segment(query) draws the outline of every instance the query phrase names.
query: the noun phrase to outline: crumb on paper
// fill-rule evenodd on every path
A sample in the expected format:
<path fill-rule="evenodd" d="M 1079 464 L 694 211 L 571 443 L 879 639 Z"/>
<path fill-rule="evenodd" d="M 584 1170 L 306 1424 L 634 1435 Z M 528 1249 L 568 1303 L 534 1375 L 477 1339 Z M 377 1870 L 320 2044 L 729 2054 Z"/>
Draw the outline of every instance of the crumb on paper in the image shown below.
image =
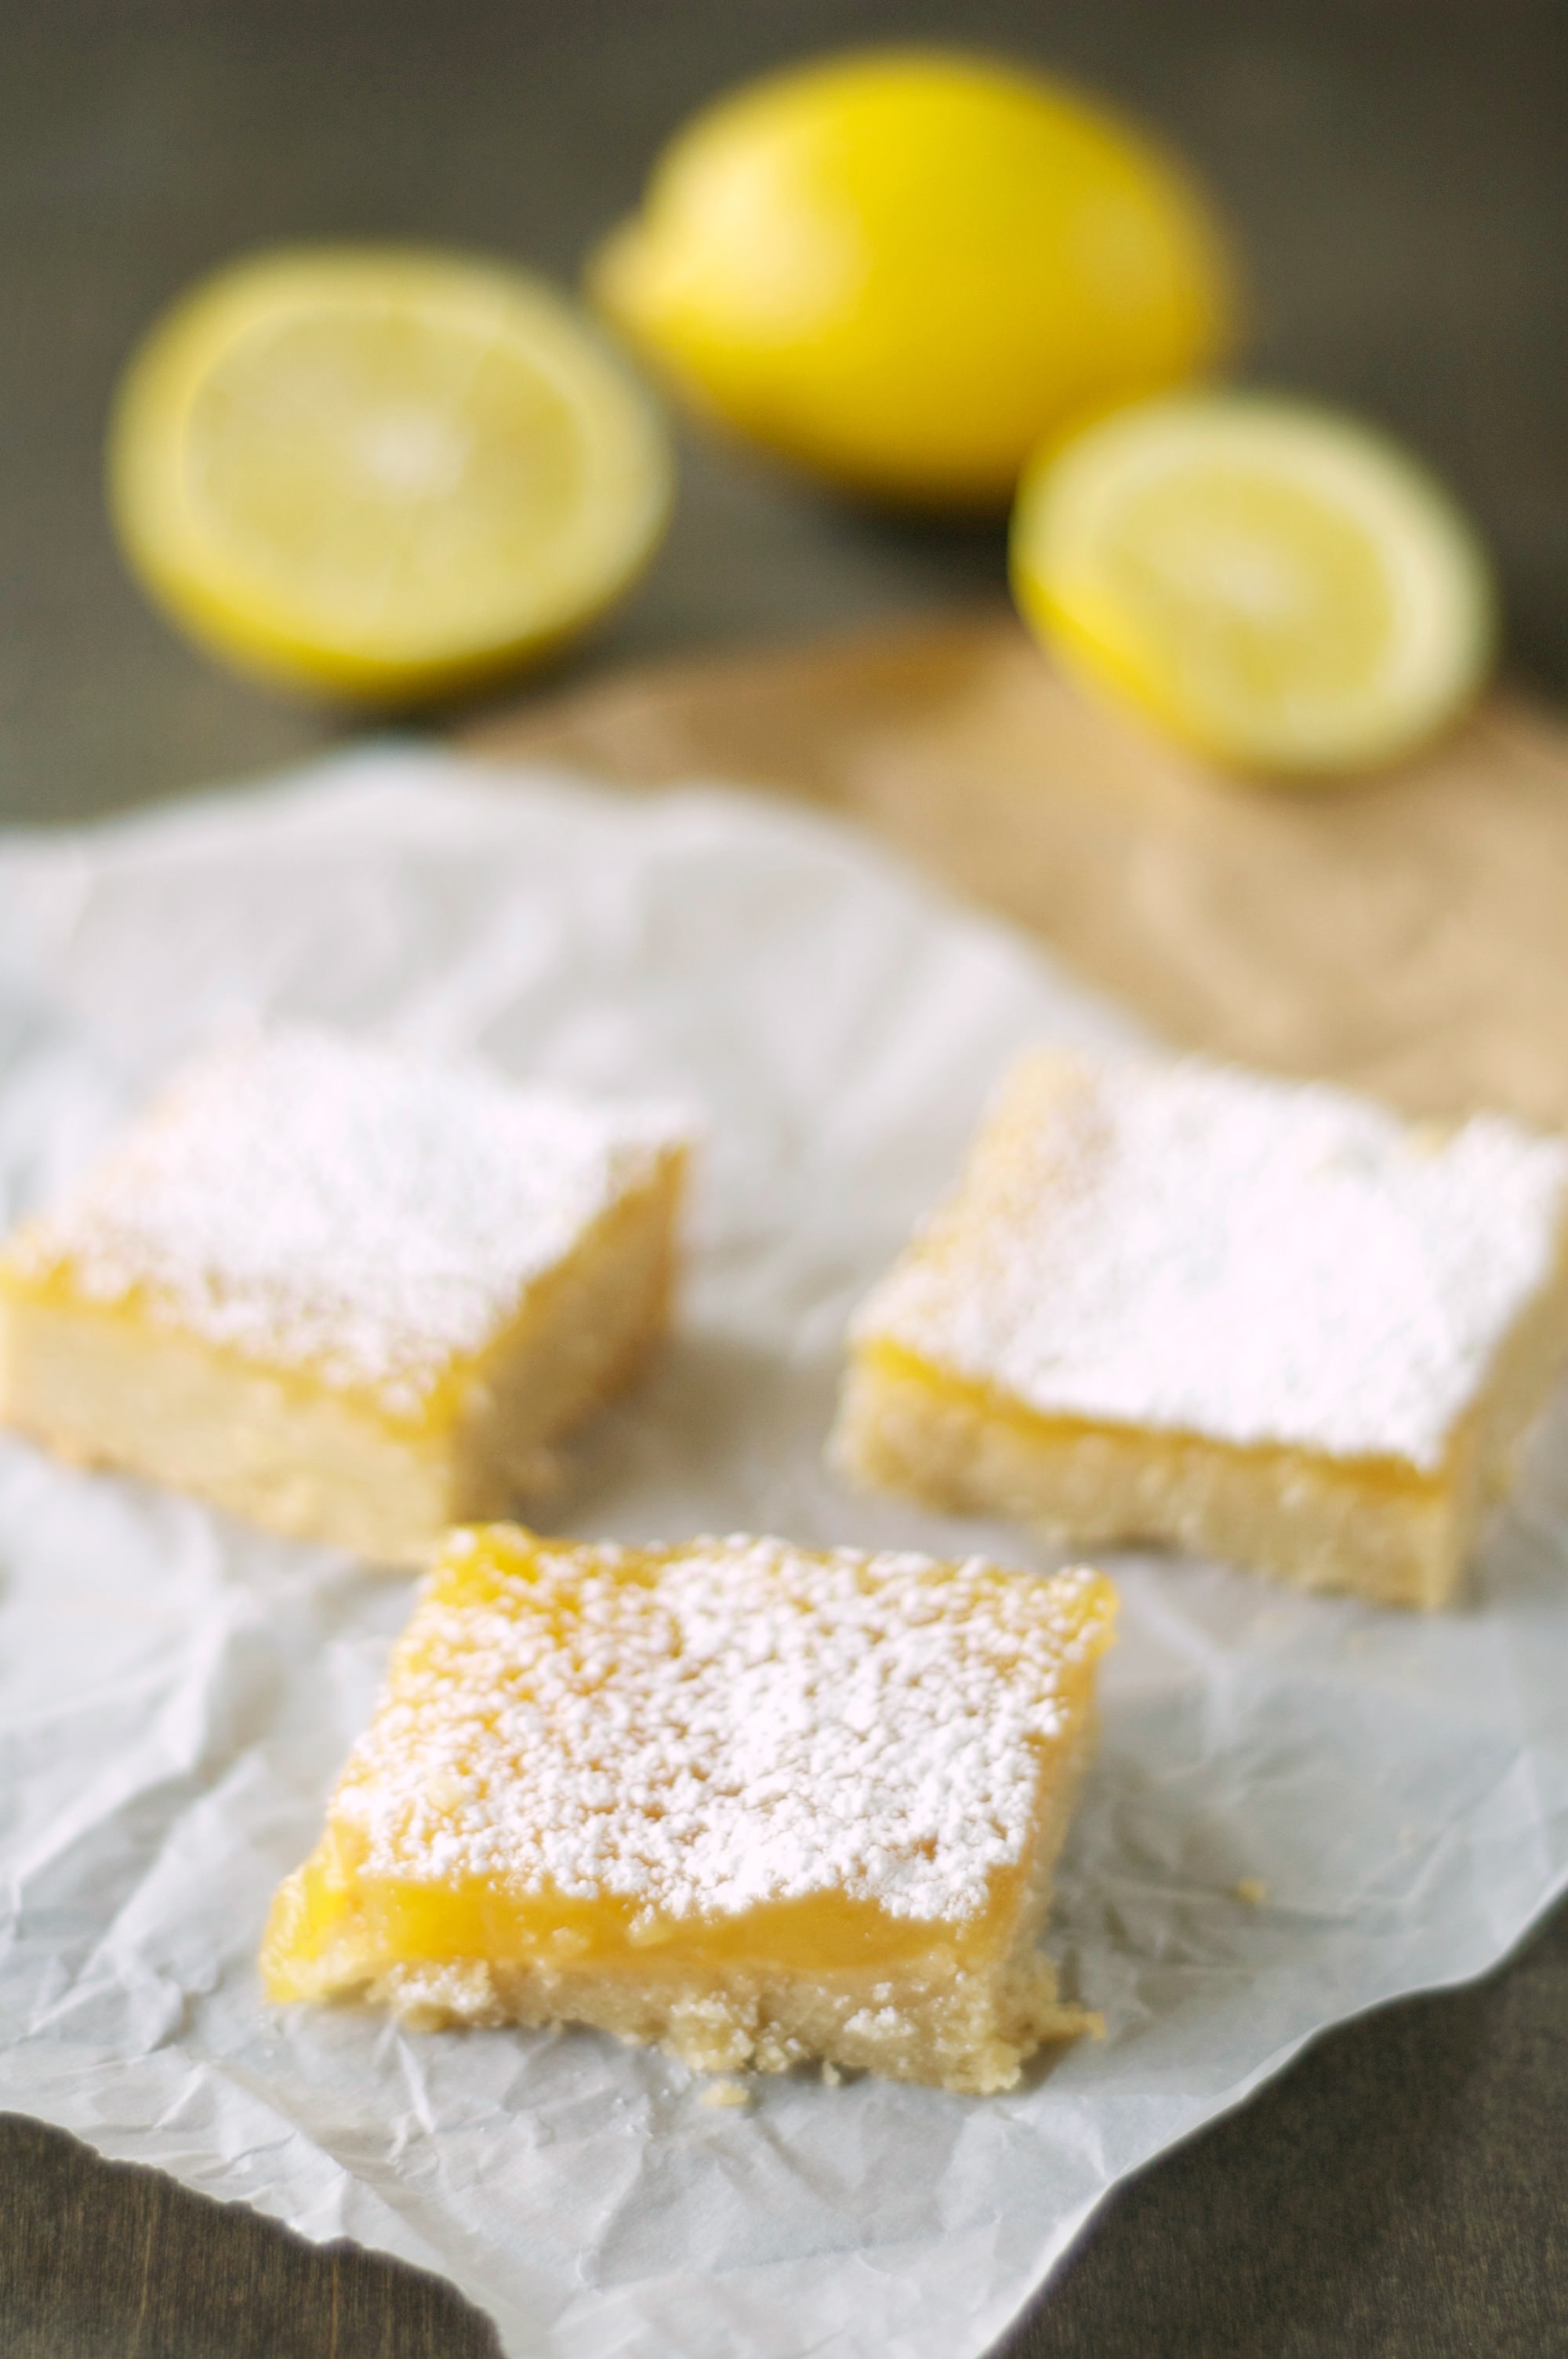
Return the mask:
<path fill-rule="evenodd" d="M 1257 1908 L 1264 1905 L 1270 1897 L 1269 1886 L 1263 1879 L 1256 1876 L 1243 1876 L 1232 1886 L 1232 1894 L 1235 1899 L 1249 1907 Z"/>
<path fill-rule="evenodd" d="M 744 2083 L 734 2079 L 726 2078 L 709 2082 L 701 2089 L 699 2101 L 706 2106 L 716 2108 L 745 2107 L 750 2103 L 750 2092 Z"/>
<path fill-rule="evenodd" d="M 841 2084 L 843 2076 L 838 2068 L 829 2060 L 824 2060 L 821 2068 L 821 2079 L 827 2087 L 837 2087 Z"/>

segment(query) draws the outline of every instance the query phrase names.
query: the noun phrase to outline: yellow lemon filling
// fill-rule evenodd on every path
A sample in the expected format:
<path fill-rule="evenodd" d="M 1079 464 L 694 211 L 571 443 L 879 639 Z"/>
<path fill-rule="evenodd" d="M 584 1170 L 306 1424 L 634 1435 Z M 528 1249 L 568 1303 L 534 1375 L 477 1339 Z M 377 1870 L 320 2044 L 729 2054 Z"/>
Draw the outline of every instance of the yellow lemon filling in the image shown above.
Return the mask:
<path fill-rule="evenodd" d="M 993 1876 L 991 1898 L 975 1917 L 950 1924 L 912 1924 L 840 1892 L 760 1906 L 725 1917 L 661 1918 L 613 1895 L 585 1899 L 548 1888 L 524 1893 L 470 1877 L 448 1885 L 374 1875 L 350 1835 L 334 1830 L 274 1902 L 264 1953 L 264 1976 L 270 1997 L 282 2003 L 377 1981 L 395 1967 L 474 1960 L 494 1964 L 572 1965 L 642 1977 L 724 1962 L 821 1973 L 910 1964 L 979 1967 L 1011 1945 L 1022 1871 Z"/>
<path fill-rule="evenodd" d="M 1454 1479 L 1448 1464 L 1433 1473 L 1390 1455 L 1368 1455 L 1345 1459 L 1281 1444 L 1226 1444 L 1195 1432 L 1133 1428 L 1107 1421 L 1041 1412 L 988 1383 L 965 1377 L 931 1364 L 901 1344 L 881 1340 L 860 1348 L 857 1364 L 874 1377 L 892 1385 L 923 1390 L 934 1403 L 1007 1430 L 1022 1448 L 1047 1451 L 1109 1451 L 1132 1442 L 1153 1462 L 1162 1458 L 1173 1469 L 1191 1451 L 1218 1449 L 1255 1470 L 1260 1477 L 1284 1489 L 1302 1483 L 1333 1480 L 1429 1500 L 1446 1496 Z M 1133 1529 L 1119 1537 L 1140 1537 Z"/>

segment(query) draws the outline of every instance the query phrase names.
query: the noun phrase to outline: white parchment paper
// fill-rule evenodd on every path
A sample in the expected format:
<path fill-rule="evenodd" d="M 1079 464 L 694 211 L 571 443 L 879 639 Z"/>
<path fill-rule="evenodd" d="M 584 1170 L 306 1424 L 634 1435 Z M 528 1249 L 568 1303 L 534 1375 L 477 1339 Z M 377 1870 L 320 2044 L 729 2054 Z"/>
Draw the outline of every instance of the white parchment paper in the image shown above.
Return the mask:
<path fill-rule="evenodd" d="M 1471 1610 L 1433 1622 L 1291 1596 L 1210 1566 L 1121 1558 L 1125 1630 L 1107 1671 L 1104 1745 L 1066 1854 L 1052 1938 L 1069 1987 L 1107 2012 L 1107 2041 L 1080 2044 L 1015 2095 L 969 2100 L 873 2082 L 762 2081 L 746 2112 L 708 2109 L 680 2067 L 587 2033 L 406 2036 L 352 2012 L 269 2012 L 253 1962 L 270 1889 L 312 1843 L 330 1778 L 368 1711 L 409 1584 L 246 1532 L 176 1496 L 64 1467 L 0 1437 L 0 2101 L 324 2238 L 343 2233 L 444 2272 L 496 2318 L 507 2352 L 568 2359 L 968 2359 L 996 2336 L 1118 2180 L 1253 2088 L 1322 2027 L 1389 1995 L 1473 1974 L 1501 1955 L 1568 1876 L 1568 1502 L 1560 1412 L 1487 1539 Z M 1118 1037 L 1123 1022 L 1004 931 L 959 912 L 856 837 L 802 813 L 714 790 L 646 800 L 393 750 L 359 755 L 280 786 L 0 850 L 0 1210 L 14 1216 L 70 1172 L 177 1056 L 243 1010 L 313 1017 L 435 1050 L 479 1051 L 510 1072 L 697 1101 L 710 1125 L 678 1334 L 654 1375 L 586 1439 L 552 1522 L 628 1538 L 750 1527 L 815 1540 L 990 1548 L 1015 1562 L 1043 1561 L 1026 1540 L 841 1495 L 820 1468 L 845 1314 L 955 1167 L 986 1091 L 1023 1041 Z"/>

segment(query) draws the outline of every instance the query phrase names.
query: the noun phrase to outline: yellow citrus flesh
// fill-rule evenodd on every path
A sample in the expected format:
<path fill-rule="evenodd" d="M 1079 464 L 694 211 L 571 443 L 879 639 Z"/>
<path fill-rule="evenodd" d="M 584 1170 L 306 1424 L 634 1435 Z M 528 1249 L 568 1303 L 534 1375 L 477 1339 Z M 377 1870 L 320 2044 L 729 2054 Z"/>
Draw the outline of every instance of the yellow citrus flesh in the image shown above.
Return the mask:
<path fill-rule="evenodd" d="M 1240 767 L 1293 775 L 1357 770 L 1401 757 L 1440 730 L 1476 694 L 1492 658 L 1495 603 L 1487 561 L 1474 534 L 1437 484 L 1397 447 L 1347 419 L 1308 407 L 1240 394 L 1170 397 L 1132 408 L 1042 453 L 1022 484 L 1012 527 L 1012 582 L 1022 612 L 1065 666 L 1214 759 Z"/>
<path fill-rule="evenodd" d="M 1211 364 L 1229 340 L 1230 274 L 1214 219 L 1185 175 L 1132 128 L 1058 85 L 1033 73 L 941 50 L 890 50 L 828 60 L 752 85 L 702 114 L 675 140 L 656 168 L 642 213 L 613 234 L 589 266 L 593 293 L 620 328 L 695 402 L 773 451 L 869 493 L 941 506 L 1004 505 L 1032 449 L 1072 419 L 1185 379 Z"/>
<path fill-rule="evenodd" d="M 209 279 L 157 325 L 127 369 L 110 429 L 109 470 L 112 507 L 129 563 L 176 619 L 200 639 L 252 669 L 343 694 L 397 702 L 441 693 L 545 651 L 586 624 L 630 583 L 655 547 L 668 513 L 672 479 L 667 440 L 652 405 L 562 299 L 524 274 L 430 251 L 391 247 L 298 249 L 257 257 Z"/>

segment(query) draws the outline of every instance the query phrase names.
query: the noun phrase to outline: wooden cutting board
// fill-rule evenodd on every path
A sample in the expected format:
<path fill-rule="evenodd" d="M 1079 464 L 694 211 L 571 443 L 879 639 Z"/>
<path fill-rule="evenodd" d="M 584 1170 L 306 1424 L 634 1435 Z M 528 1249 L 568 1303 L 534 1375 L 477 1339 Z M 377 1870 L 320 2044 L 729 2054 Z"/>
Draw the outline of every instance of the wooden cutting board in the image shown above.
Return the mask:
<path fill-rule="evenodd" d="M 1009 616 L 989 613 L 766 653 L 715 656 L 610 677 L 487 719 L 465 741 L 481 756 L 544 759 L 643 788 L 714 778 L 786 790 L 844 810 L 959 891 L 1025 925 L 1070 966 L 1173 1041 L 1293 1074 L 1326 1076 L 1371 1091 L 1411 1112 L 1445 1117 L 1487 1104 L 1568 1128 L 1568 725 L 1511 693 L 1496 697 L 1441 747 L 1404 769 L 1350 785 L 1308 790 L 1243 783 L 1209 770 L 1079 699 Z"/>

